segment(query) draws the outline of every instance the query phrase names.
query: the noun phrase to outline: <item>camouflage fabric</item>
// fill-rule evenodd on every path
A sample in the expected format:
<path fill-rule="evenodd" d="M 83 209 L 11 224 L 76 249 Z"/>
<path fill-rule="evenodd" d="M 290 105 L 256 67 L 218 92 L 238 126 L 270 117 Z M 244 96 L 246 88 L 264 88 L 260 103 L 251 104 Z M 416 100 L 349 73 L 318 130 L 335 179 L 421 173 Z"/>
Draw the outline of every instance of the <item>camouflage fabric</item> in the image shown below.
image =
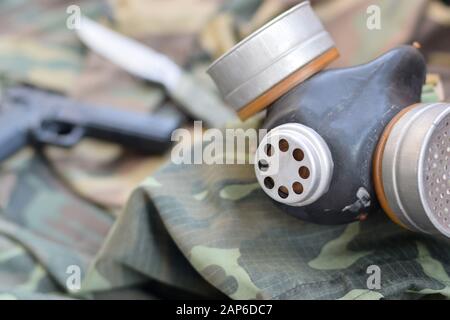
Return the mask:
<path fill-rule="evenodd" d="M 115 281 L 124 268 L 139 268 L 154 273 L 154 258 L 171 257 L 162 274 L 156 271 L 157 279 L 166 283 L 184 285 L 194 291 L 202 283 L 195 274 L 180 271 L 193 266 L 205 279 L 231 298 L 238 299 L 307 299 L 418 298 L 426 294 L 441 294 L 450 298 L 449 255 L 450 243 L 446 240 L 435 239 L 411 233 L 395 225 L 381 212 L 364 222 L 358 222 L 345 226 L 320 226 L 301 222 L 281 212 L 264 194 L 255 180 L 252 166 L 183 166 L 169 165 L 153 177 L 146 180 L 133 194 L 124 215 L 120 217 L 115 230 L 107 244 L 110 250 L 100 257 L 95 269 L 111 281 Z M 366 269 L 371 265 L 378 265 L 382 271 L 382 289 L 378 291 L 369 291 L 366 285 L 367 278 Z M 113 260 L 120 266 L 121 272 L 108 270 L 101 264 Z M 181 252 L 175 248 L 167 235 L 154 238 L 162 224 Z M 137 245 L 130 250 L 130 242 L 123 241 L 123 234 L 137 236 L 133 241 Z M 132 254 L 137 250 L 147 253 L 143 255 Z M 190 286 L 189 281 L 195 281 L 198 285 Z M 179 184 L 180 179 L 189 183 Z"/>
<path fill-rule="evenodd" d="M 219 166 L 193 165 L 179 166 L 170 164 L 152 177 L 145 180 L 130 198 L 127 207 L 106 244 L 107 250 L 101 254 L 93 268 L 113 285 L 117 285 L 117 274 L 123 274 L 131 266 L 170 286 L 177 285 L 193 291 L 201 284 L 209 283 L 233 299 L 417 299 L 428 295 L 450 297 L 449 241 L 411 233 L 393 224 L 381 211 L 364 222 L 358 222 L 345 226 L 320 226 L 301 222 L 284 214 L 265 196 L 257 183 L 251 166 Z M 372 49 L 364 47 L 360 58 L 351 58 L 356 63 L 371 59 L 383 50 L 397 44 L 413 41 L 413 32 L 400 31 L 397 35 L 394 27 L 404 23 L 407 9 L 417 13 L 411 16 L 418 20 L 425 1 L 401 2 L 395 3 L 404 15 L 402 19 L 394 15 L 391 27 L 392 34 L 388 40 L 379 33 L 379 42 L 387 47 L 377 45 Z M 437 88 L 442 81 L 437 77 L 430 75 L 424 88 L 424 101 L 439 101 L 444 97 Z M 380 266 L 382 274 L 382 290 L 367 290 L 367 268 L 372 265 Z M 354 23 L 362 20 L 368 3 L 350 7 Z M 154 258 L 161 262 L 165 261 L 163 275 L 154 272 Z M 130 242 L 123 241 L 123 234 L 134 234 L 137 238 L 132 241 L 137 245 L 130 250 Z M 203 281 L 194 273 L 190 279 L 186 270 L 192 267 L 202 275 Z M 107 261 L 116 261 L 116 270 L 107 269 Z M 382 2 L 385 12 L 393 8 L 386 2 Z M 163 226 L 161 237 L 155 237 L 156 233 Z M 156 253 L 154 248 L 159 245 L 162 252 Z M 138 256 L 138 251 L 152 254 Z M 177 263 L 169 263 L 173 259 L 177 259 Z M 198 284 L 193 287 L 190 280 Z"/>
<path fill-rule="evenodd" d="M 305 223 L 285 215 L 265 196 L 257 183 L 251 166 L 176 165 L 169 163 L 153 174 L 170 156 L 150 157 L 139 156 L 114 145 L 88 139 L 71 150 L 62 150 L 50 147 L 38 152 L 27 149 L 0 165 L 0 299 L 34 299 L 113 298 L 136 299 L 178 298 L 287 299 L 398 299 L 432 297 L 450 297 L 450 241 L 410 233 L 393 224 L 381 212 L 364 221 L 342 226 L 321 226 Z M 269 19 L 298 2 L 289 0 L 214 0 L 37 1 L 9 0 L 0 3 L 0 79 L 7 84 L 22 82 L 58 91 L 87 101 L 150 112 L 167 104 L 166 97 L 160 87 L 137 80 L 84 48 L 65 25 L 67 5 L 78 3 L 84 13 L 98 20 L 113 20 L 119 30 L 167 54 L 214 90 L 204 71 L 210 62 Z M 343 57 L 333 66 L 345 66 L 365 62 L 397 44 L 420 42 L 430 64 L 430 73 L 423 94 L 424 101 L 437 101 L 449 96 L 449 65 L 446 57 L 450 45 L 441 39 L 448 31 L 450 10 L 437 1 L 415 0 L 378 1 L 358 0 L 320 0 L 312 2 L 338 44 Z M 375 3 L 381 7 L 383 30 L 371 31 L 365 27 L 367 6 Z M 382 290 L 367 290 L 367 268 L 370 264 L 381 267 Z M 71 291 L 67 286 L 69 266 L 80 266 L 82 278 L 81 291 Z M 257 126 L 257 120 L 235 126 Z"/>
<path fill-rule="evenodd" d="M 54 178 L 46 160 L 39 155 L 35 155 L 28 148 L 1 165 L 0 179 L 2 186 L 0 220 L 0 291 L 3 298 L 17 297 L 22 298 L 53 298 L 66 293 L 67 268 L 72 265 L 78 266 L 82 273 L 87 271 L 88 266 L 93 260 L 114 220 L 112 215 L 84 201 L 68 190 L 66 186 Z"/>

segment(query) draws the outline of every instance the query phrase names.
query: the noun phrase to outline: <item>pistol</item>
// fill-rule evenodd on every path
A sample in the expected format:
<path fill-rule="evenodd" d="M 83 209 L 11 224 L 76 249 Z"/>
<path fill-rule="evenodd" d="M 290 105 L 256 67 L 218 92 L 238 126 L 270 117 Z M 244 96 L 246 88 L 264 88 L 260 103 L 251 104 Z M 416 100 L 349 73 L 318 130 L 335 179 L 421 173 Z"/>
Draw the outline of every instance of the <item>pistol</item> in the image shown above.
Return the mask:
<path fill-rule="evenodd" d="M 40 146 L 50 145 L 69 148 L 75 145 L 84 137 L 90 137 L 116 143 L 139 152 L 147 154 L 164 153 L 171 145 L 171 133 L 182 124 L 185 119 L 183 115 L 175 111 L 161 114 L 148 114 L 134 111 L 126 111 L 113 108 L 86 104 L 61 95 L 25 86 L 6 88 L 0 103 L 0 161 L 9 157 L 26 145 Z"/>

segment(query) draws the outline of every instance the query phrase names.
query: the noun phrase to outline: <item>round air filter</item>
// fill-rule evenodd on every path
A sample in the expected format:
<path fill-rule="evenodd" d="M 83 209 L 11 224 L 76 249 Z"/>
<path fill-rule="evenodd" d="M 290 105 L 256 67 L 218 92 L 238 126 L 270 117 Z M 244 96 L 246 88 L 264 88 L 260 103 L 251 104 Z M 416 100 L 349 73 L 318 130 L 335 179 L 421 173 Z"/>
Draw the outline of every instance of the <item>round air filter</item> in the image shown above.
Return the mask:
<path fill-rule="evenodd" d="M 328 191 L 332 176 L 334 166 L 331 153 L 326 143 L 320 135 L 312 129 L 303 125 L 295 123 L 290 123 L 272 129 L 262 140 L 256 153 L 255 162 L 255 171 L 258 181 L 266 193 L 273 199 L 278 202 L 292 206 L 305 206 L 318 200 L 322 195 Z"/>
<path fill-rule="evenodd" d="M 433 104 L 418 104 L 410 107 L 393 119 L 386 129 L 378 146 L 374 163 L 375 172 L 374 176 L 377 194 L 381 204 L 391 219 L 410 230 L 430 234 L 440 234 L 450 238 L 450 103 L 435 103 Z"/>
<path fill-rule="evenodd" d="M 326 67 L 329 63 L 338 58 L 339 54 L 332 39 L 310 6 L 310 2 L 306 1 L 294 7 L 256 31 L 237 45 L 211 65 L 208 72 L 216 84 L 227 103 L 234 108 L 242 120 L 246 119 L 267 107 L 292 88 Z"/>

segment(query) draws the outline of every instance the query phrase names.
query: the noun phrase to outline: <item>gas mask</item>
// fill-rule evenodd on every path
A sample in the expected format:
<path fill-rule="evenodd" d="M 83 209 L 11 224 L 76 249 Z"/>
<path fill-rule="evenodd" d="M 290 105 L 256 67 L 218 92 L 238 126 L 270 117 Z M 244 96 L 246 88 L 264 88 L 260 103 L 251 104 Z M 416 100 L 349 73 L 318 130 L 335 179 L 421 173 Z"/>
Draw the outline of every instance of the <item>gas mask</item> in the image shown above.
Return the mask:
<path fill-rule="evenodd" d="M 214 63 L 208 71 L 226 100 L 243 120 L 267 108 L 267 113 L 263 128 L 270 130 L 260 142 L 255 158 L 255 173 L 263 191 L 286 212 L 303 220 L 321 224 L 342 224 L 364 219 L 367 215 L 381 207 L 394 222 L 412 231 L 450 237 L 450 103 L 420 104 L 422 87 L 426 76 L 426 64 L 420 52 L 412 46 L 397 47 L 368 64 L 347 68 L 321 71 L 339 55 L 333 41 L 307 2 L 303 2 L 269 23 L 243 41 Z"/>

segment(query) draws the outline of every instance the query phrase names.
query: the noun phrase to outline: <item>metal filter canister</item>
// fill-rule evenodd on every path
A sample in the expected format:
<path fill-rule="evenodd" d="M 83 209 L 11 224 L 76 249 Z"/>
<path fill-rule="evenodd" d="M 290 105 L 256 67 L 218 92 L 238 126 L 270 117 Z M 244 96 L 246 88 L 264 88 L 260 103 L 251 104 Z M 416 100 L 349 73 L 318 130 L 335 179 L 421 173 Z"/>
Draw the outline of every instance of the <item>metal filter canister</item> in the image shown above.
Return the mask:
<path fill-rule="evenodd" d="M 289 90 L 321 70 L 338 57 L 339 54 L 332 39 L 312 9 L 310 3 L 306 1 L 294 7 L 270 22 L 249 36 L 212 64 L 208 71 L 227 103 L 233 107 L 243 121 L 267 107 Z"/>
<path fill-rule="evenodd" d="M 381 188 L 377 189 L 377 194 L 384 209 L 393 220 L 411 230 L 434 235 L 439 234 L 450 238 L 450 103 L 435 103 L 433 104 L 418 104 L 411 107 L 405 112 L 392 121 L 386 130 L 385 138 L 381 143 L 382 147 L 379 165 L 382 182 Z"/>

